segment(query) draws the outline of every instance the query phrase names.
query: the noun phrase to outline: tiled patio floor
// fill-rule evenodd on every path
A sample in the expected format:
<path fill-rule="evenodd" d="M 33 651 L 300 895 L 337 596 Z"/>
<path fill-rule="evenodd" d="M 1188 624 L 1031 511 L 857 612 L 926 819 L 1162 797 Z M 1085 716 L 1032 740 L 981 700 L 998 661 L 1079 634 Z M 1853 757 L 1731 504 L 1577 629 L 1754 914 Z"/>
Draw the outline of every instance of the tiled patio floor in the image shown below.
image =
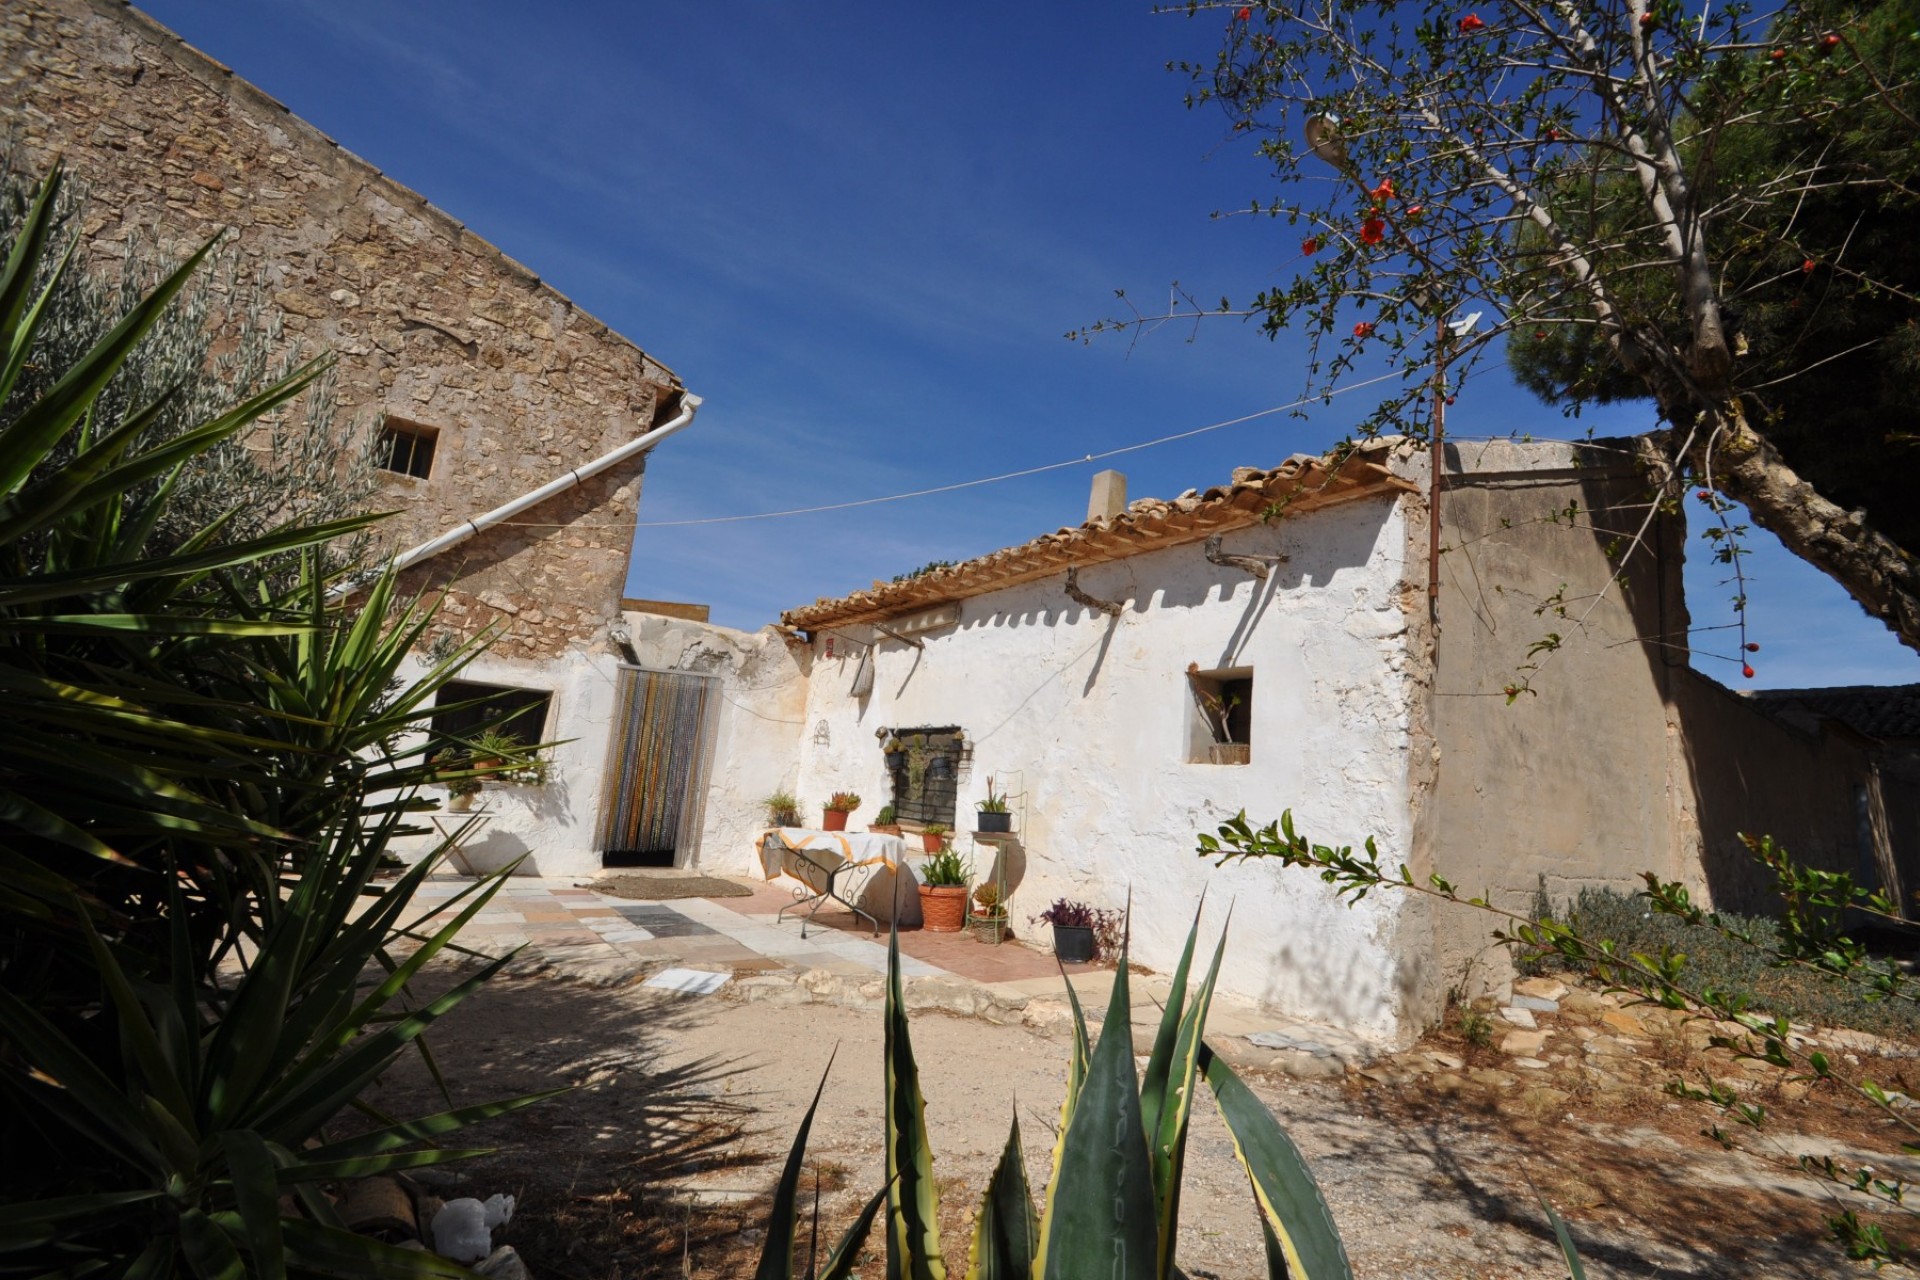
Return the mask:
<path fill-rule="evenodd" d="M 825 910 L 804 925 L 798 912 L 779 922 L 777 913 L 794 902 L 789 884 L 734 878 L 734 882 L 751 891 L 748 896 L 637 901 L 604 895 L 566 880 L 515 877 L 459 934 L 459 943 L 492 954 L 526 943 L 553 958 L 570 961 L 671 959 L 683 967 L 748 973 L 780 968 L 872 975 L 886 971 L 887 935 L 844 910 Z M 1029 994 L 1057 989 L 1059 969 L 1050 953 L 1009 940 L 998 945 L 977 941 L 968 933 L 945 934 L 910 928 L 899 933 L 903 977 L 945 975 Z M 474 881 L 456 875 L 431 877 L 415 899 L 423 911 L 444 903 L 428 923 L 436 925 L 451 919 L 465 903 L 451 901 Z M 1095 966 L 1073 965 L 1068 972 L 1084 972 Z"/>

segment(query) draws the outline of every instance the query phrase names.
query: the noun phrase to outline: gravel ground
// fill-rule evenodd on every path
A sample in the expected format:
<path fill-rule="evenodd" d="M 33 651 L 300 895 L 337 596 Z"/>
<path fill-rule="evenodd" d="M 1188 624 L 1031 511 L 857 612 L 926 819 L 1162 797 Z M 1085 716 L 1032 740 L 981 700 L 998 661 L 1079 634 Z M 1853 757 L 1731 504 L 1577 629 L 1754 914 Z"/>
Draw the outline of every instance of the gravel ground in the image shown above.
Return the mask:
<path fill-rule="evenodd" d="M 469 1167 L 461 1192 L 516 1191 L 522 1210 L 502 1238 L 520 1248 L 537 1280 L 748 1274 L 757 1255 L 764 1196 L 830 1056 L 834 1061 L 809 1153 L 820 1193 L 821 1235 L 830 1241 L 882 1179 L 881 1025 L 877 1013 L 822 1005 L 795 1006 L 658 996 L 641 988 L 598 990 L 541 977 L 499 982 L 435 1031 L 433 1050 L 460 1103 L 570 1083 L 575 1091 L 484 1130 L 503 1149 Z M 1708 1116 L 1648 1093 L 1527 1105 L 1522 1098 L 1433 1093 L 1423 1082 L 1307 1081 L 1255 1075 L 1249 1079 L 1312 1160 L 1360 1277 L 1545 1277 L 1565 1275 L 1537 1196 L 1545 1193 L 1572 1224 L 1593 1277 L 1835 1277 L 1865 1274 L 1820 1238 L 1829 1205 L 1806 1181 L 1700 1135 Z M 943 1231 L 954 1272 L 963 1270 L 971 1213 L 1017 1111 L 1035 1190 L 1045 1179 L 1064 1076 L 1064 1041 L 1030 1030 L 927 1012 L 912 1024 L 943 1198 Z M 1262 1246 L 1248 1188 L 1222 1125 L 1203 1100 L 1190 1139 L 1179 1258 L 1189 1277 L 1263 1277 Z M 400 1115 L 439 1107 L 425 1072 L 409 1059 L 385 1080 L 370 1101 Z"/>

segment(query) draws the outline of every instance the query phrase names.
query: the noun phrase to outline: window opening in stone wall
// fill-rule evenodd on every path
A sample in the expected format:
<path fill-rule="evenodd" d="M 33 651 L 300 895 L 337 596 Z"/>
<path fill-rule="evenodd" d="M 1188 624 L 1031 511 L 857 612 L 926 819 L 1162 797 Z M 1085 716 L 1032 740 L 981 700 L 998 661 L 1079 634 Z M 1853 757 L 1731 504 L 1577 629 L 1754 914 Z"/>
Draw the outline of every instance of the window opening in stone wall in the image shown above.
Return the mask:
<path fill-rule="evenodd" d="M 546 729 L 552 694 L 547 691 L 453 680 L 442 687 L 437 694 L 431 726 L 435 750 L 461 742 L 470 742 L 486 729 L 514 738 L 519 746 L 532 746 L 546 741 Z"/>
<path fill-rule="evenodd" d="M 434 429 L 416 424 L 390 419 L 383 424 L 376 454 L 377 465 L 385 470 L 422 479 L 428 478 L 431 472 L 438 432 Z"/>
<path fill-rule="evenodd" d="M 895 729 L 882 746 L 892 785 L 892 800 L 898 821 L 917 824 L 940 823 L 954 827 L 958 792 L 967 746 L 964 734 L 957 726 Z"/>
<path fill-rule="evenodd" d="M 1250 762 L 1251 711 L 1253 695 L 1253 672 L 1249 667 L 1201 671 L 1195 665 L 1188 668 L 1189 709 L 1186 759 L 1192 763 L 1245 764 Z"/>

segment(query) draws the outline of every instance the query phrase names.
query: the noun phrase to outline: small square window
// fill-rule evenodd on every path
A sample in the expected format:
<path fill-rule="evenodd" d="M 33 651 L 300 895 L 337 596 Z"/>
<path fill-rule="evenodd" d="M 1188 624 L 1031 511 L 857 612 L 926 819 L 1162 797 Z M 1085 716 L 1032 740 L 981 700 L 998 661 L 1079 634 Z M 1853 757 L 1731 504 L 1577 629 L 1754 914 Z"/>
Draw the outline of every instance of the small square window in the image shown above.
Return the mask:
<path fill-rule="evenodd" d="M 390 472 L 426 479 L 431 472 L 438 432 L 433 428 L 389 418 L 382 426 L 380 439 L 376 447 L 376 462 L 379 467 Z"/>
<path fill-rule="evenodd" d="M 1251 711 L 1253 694 L 1253 673 L 1250 667 L 1203 671 L 1190 665 L 1187 675 L 1189 709 L 1187 739 L 1187 759 L 1189 763 L 1246 764 L 1250 762 Z"/>
<path fill-rule="evenodd" d="M 520 745 L 529 747 L 544 742 L 552 693 L 542 690 L 518 688 L 452 680 L 438 691 L 431 726 L 436 752 L 442 743 L 452 746 L 453 740 L 470 741 L 487 728 L 516 739 Z"/>

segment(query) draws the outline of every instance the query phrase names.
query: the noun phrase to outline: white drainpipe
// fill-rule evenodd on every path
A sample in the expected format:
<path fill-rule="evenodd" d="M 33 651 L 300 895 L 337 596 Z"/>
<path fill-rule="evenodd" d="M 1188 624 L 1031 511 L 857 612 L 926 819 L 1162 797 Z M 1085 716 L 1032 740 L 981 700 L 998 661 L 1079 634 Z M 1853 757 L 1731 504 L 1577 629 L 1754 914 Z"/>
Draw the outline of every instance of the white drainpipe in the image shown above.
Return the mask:
<path fill-rule="evenodd" d="M 498 524 L 612 467 L 645 451 L 691 424 L 703 401 L 701 397 L 685 393 L 681 412 L 672 420 L 553 480 L 479 516 L 468 519 L 444 533 L 395 555 L 384 567 L 396 573 L 457 545 L 485 529 Z M 330 590 L 329 596 L 337 598 L 360 588 L 359 582 L 343 582 Z"/>

